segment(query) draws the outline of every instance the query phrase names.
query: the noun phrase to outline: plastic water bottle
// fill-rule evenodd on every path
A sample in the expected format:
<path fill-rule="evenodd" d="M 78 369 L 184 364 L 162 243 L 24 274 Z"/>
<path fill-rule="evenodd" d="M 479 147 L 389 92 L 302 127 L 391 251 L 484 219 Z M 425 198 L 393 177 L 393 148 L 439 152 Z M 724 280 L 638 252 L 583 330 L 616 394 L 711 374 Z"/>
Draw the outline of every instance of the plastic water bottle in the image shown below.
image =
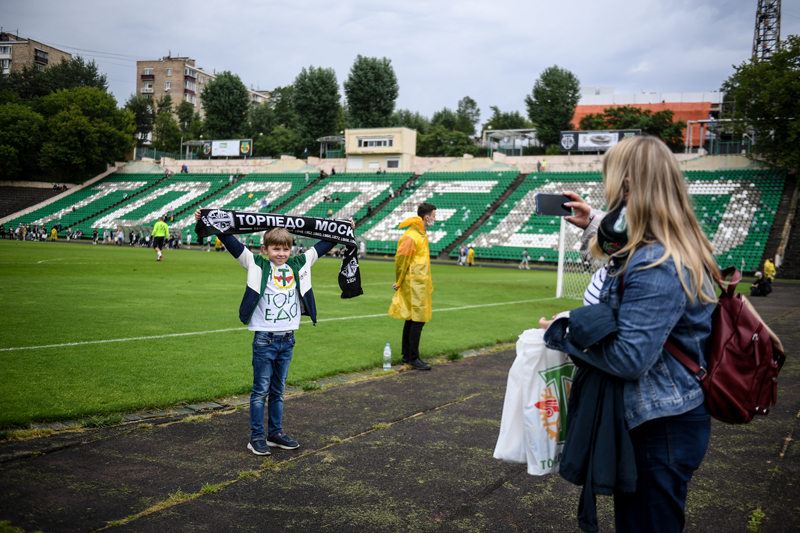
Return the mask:
<path fill-rule="evenodd" d="M 391 352 L 390 343 L 386 343 L 383 353 L 383 371 L 387 371 L 391 370 Z"/>

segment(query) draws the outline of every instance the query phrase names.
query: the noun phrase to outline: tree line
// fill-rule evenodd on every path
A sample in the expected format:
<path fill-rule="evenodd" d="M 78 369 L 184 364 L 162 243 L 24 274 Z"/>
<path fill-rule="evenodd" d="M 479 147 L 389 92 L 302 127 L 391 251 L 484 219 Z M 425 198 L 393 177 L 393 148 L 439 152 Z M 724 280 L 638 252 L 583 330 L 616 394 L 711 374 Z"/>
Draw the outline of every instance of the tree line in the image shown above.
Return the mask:
<path fill-rule="evenodd" d="M 105 169 L 106 165 L 123 159 L 133 145 L 134 117 L 129 111 L 118 109 L 116 100 L 108 93 L 106 76 L 99 73 L 95 62 L 86 63 L 79 56 L 69 61 L 65 59 L 41 72 L 32 65 L 0 77 L 0 179 L 44 179 L 54 181 L 80 181 Z"/>
<path fill-rule="evenodd" d="M 178 152 L 181 139 L 222 139 L 253 138 L 255 156 L 276 156 L 287 153 L 300 156 L 316 153 L 319 138 L 338 135 L 348 128 L 408 127 L 417 130 L 417 156 L 441 156 L 482 155 L 486 150 L 475 143 L 478 128 L 500 130 L 538 127 L 539 139 L 546 145 L 557 144 L 560 130 L 569 129 L 579 97 L 579 80 L 571 73 L 556 66 L 545 71 L 524 100 L 529 109 L 527 119 L 517 111 L 503 111 L 492 105 L 490 117 L 481 125 L 481 111 L 473 98 L 466 96 L 459 100 L 454 109 L 447 107 L 435 112 L 430 118 L 410 109 L 396 109 L 399 85 L 390 59 L 358 55 L 341 87 L 333 68 L 303 67 L 291 85 L 274 87 L 268 100 L 258 105 L 251 105 L 247 88 L 238 76 L 226 70 L 204 86 L 200 96 L 205 109 L 204 120 L 189 102 L 181 101 L 176 108 L 168 95 L 156 101 L 142 96 L 132 95 L 124 106 L 135 116 L 135 129 L 140 146 L 148 142 L 157 150 Z"/>
<path fill-rule="evenodd" d="M 339 135 L 344 129 L 404 126 L 417 130 L 417 155 L 456 157 L 466 154 L 483 155 L 486 151 L 475 143 L 478 131 L 535 128 L 540 147 L 527 148 L 524 154 L 558 153 L 559 132 L 573 129 L 571 122 L 579 99 L 580 84 L 576 75 L 556 65 L 543 70 L 524 100 L 526 115 L 490 106 L 490 114 L 481 125 L 481 111 L 473 98 L 465 96 L 454 105 L 435 112 L 430 118 L 412 109 L 395 109 L 400 87 L 390 59 L 357 56 L 341 88 L 333 68 L 305 66 L 290 85 L 274 88 L 266 102 L 252 106 L 247 88 L 238 76 L 226 70 L 205 86 L 200 95 L 206 112 L 203 118 L 188 101 L 174 102 L 168 94 L 157 101 L 133 94 L 121 110 L 107 90 L 106 76 L 99 73 L 96 64 L 78 57 L 55 64 L 41 72 L 33 66 L 0 77 L 0 180 L 39 176 L 56 181 L 80 180 L 105 168 L 106 164 L 123 159 L 134 145 L 148 143 L 158 150 L 179 153 L 182 140 L 253 138 L 255 156 L 316 153 L 319 137 Z M 769 61 L 750 60 L 741 64 L 721 86 L 726 95 L 723 115 L 732 120 L 724 126 L 729 134 L 754 140 L 754 154 L 781 168 L 796 169 L 800 163 L 797 116 L 800 112 L 800 39 L 789 35 Z M 675 151 L 682 150 L 684 121 L 674 121 L 672 111 L 653 112 L 623 105 L 583 117 L 578 127 L 583 130 L 638 129 L 661 138 Z"/>

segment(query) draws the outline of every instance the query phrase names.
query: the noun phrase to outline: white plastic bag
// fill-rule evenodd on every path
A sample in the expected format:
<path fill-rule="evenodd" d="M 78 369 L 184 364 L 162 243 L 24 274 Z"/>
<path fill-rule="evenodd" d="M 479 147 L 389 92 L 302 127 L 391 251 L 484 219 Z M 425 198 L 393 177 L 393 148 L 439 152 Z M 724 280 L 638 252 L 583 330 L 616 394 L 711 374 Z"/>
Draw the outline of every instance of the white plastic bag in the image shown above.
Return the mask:
<path fill-rule="evenodd" d="M 527 472 L 532 475 L 541 475 L 558 472 L 565 435 L 567 402 L 573 377 L 576 369 L 566 354 L 546 348 L 543 339 L 544 329 L 530 329 L 521 334 L 517 343 L 517 356 L 509 372 L 500 431 L 494 454 L 495 458 L 511 462 L 528 463 Z"/>

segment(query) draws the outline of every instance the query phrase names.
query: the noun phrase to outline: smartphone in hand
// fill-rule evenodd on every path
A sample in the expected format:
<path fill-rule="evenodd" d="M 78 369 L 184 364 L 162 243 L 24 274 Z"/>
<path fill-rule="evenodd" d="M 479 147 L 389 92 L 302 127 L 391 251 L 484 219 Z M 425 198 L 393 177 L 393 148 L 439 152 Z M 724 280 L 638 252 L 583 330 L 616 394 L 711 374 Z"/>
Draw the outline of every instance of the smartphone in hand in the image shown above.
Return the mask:
<path fill-rule="evenodd" d="M 572 209 L 564 206 L 564 204 L 573 201 L 570 197 L 558 194 L 553 194 L 539 193 L 535 195 L 536 213 L 538 215 L 551 216 L 569 216 L 573 214 Z"/>

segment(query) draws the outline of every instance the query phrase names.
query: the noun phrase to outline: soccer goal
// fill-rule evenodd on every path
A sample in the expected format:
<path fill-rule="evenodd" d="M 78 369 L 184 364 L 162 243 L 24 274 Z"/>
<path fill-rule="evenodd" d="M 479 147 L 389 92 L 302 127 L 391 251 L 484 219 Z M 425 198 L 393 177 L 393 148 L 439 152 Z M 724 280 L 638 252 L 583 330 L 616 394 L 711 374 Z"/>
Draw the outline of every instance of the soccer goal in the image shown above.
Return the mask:
<path fill-rule="evenodd" d="M 569 223 L 562 216 L 560 224 L 558 254 L 558 270 L 556 298 L 583 299 L 584 293 L 595 271 L 601 267 L 603 263 L 595 258 L 590 258 L 587 262 L 580 254 L 580 240 L 583 230 Z"/>

